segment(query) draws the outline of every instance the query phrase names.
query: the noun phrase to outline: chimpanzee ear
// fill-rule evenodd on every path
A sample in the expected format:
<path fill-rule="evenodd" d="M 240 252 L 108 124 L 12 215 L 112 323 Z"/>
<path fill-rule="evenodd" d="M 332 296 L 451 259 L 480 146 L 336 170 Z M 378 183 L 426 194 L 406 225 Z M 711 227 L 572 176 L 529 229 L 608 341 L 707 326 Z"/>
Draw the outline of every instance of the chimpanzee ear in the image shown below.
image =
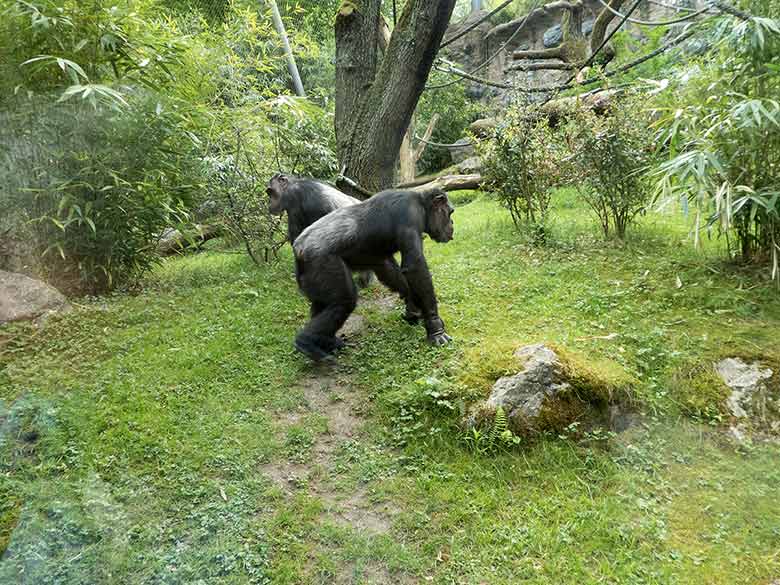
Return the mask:
<path fill-rule="evenodd" d="M 283 185 L 287 185 L 288 181 L 288 179 L 287 175 L 280 173 L 276 175 L 276 177 L 279 183 Z"/>
<path fill-rule="evenodd" d="M 442 192 L 437 192 L 439 193 L 435 193 L 432 201 L 432 205 L 434 209 L 441 209 L 442 207 L 446 207 L 449 203 L 446 193 Z"/>

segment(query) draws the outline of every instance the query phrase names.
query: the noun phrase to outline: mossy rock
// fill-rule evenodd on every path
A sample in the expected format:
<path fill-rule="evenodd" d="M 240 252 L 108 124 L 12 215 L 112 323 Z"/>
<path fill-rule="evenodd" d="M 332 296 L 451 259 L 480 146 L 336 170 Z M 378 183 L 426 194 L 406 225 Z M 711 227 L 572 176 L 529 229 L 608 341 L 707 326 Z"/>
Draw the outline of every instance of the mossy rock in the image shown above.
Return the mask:
<path fill-rule="evenodd" d="M 634 403 L 633 389 L 639 382 L 615 362 L 589 359 L 573 352 L 549 345 L 538 344 L 521 347 L 514 354 L 515 374 L 495 379 L 489 399 L 473 411 L 472 418 L 474 422 L 489 420 L 490 414 L 500 407 L 507 413 L 511 430 L 517 434 L 526 436 L 548 432 L 560 433 L 576 422 L 583 430 L 596 425 L 614 427 L 616 415 L 622 420 L 617 426 L 624 427 L 625 413 L 630 411 Z"/>
<path fill-rule="evenodd" d="M 677 369 L 672 375 L 670 383 L 672 397 L 679 405 L 683 413 L 696 419 L 714 423 L 742 424 L 754 430 L 768 430 L 776 433 L 780 426 L 780 356 L 770 353 L 729 351 L 717 355 L 713 355 L 697 362 L 687 364 Z M 760 380 L 760 391 L 755 395 L 756 412 L 751 411 L 747 420 L 741 420 L 735 416 L 728 404 L 733 391 L 717 371 L 717 364 L 730 358 L 765 369 L 771 370 L 771 377 Z"/>

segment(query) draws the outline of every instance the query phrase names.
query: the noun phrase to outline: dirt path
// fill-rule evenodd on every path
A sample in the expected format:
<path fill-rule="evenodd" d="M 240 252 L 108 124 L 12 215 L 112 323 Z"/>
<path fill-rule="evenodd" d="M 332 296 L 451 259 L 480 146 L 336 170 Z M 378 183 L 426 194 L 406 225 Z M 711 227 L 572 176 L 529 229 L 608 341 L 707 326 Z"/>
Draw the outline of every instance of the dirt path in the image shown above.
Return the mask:
<path fill-rule="evenodd" d="M 360 485 L 353 489 L 346 490 L 338 485 L 337 459 L 339 451 L 351 442 L 359 440 L 364 423 L 367 404 L 361 391 L 352 385 L 347 375 L 337 363 L 314 365 L 311 371 L 301 382 L 296 390 L 303 392 L 304 402 L 297 410 L 279 414 L 280 435 L 293 426 L 307 423 L 306 419 L 314 415 L 326 420 L 327 430 L 317 434 L 307 452 L 305 463 L 292 457 L 262 465 L 261 469 L 289 498 L 304 489 L 307 495 L 321 500 L 324 510 L 319 521 L 346 528 L 361 536 L 372 537 L 390 534 L 393 516 L 399 512 L 388 504 L 372 499 L 371 485 Z M 376 562 L 364 568 L 361 582 L 354 580 L 354 567 L 348 566 L 341 567 L 334 583 L 345 585 L 358 582 L 377 584 L 411 582 L 396 575 L 392 577 L 385 567 Z M 366 326 L 365 317 L 355 313 L 339 333 L 349 340 L 361 335 Z M 395 299 L 382 297 L 362 302 L 363 306 L 368 305 L 390 311 L 395 305 Z"/>

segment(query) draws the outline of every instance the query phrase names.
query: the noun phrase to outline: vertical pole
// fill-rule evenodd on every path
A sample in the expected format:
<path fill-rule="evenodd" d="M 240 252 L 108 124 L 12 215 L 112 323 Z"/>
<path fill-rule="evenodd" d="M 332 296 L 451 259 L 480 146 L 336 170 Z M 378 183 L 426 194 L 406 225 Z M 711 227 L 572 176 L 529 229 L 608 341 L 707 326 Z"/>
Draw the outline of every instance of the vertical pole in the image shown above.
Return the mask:
<path fill-rule="evenodd" d="M 482 10 L 482 0 L 472 0 L 471 4 L 472 6 L 472 13 L 477 11 Z"/>
<path fill-rule="evenodd" d="M 268 0 L 272 10 L 272 17 L 274 25 L 282 41 L 289 72 L 292 78 L 295 91 L 298 96 L 302 97 L 306 96 L 293 53 L 291 49 L 284 25 L 277 5 L 276 0 Z"/>

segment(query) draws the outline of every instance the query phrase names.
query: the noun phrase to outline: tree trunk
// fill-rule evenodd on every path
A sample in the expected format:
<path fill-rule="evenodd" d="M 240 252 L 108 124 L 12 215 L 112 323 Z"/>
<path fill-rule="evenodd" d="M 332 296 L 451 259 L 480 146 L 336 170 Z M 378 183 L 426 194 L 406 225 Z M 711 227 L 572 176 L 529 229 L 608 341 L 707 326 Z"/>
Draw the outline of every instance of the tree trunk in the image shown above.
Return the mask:
<path fill-rule="evenodd" d="M 344 175 L 371 191 L 379 191 L 392 185 L 401 143 L 429 74 L 455 5 L 455 0 L 408 0 L 393 32 L 383 60 L 379 65 L 380 0 L 365 0 L 359 5 L 353 0 L 344 0 L 336 19 L 336 132 L 339 158 Z"/>
<path fill-rule="evenodd" d="M 438 113 L 433 115 L 428 125 L 422 138 L 416 147 L 414 145 L 414 115 L 404 136 L 400 152 L 400 163 L 399 182 L 403 184 L 413 182 L 416 177 L 416 167 L 426 148 L 440 117 Z"/>
<path fill-rule="evenodd" d="M 600 46 L 604 39 L 610 22 L 616 17 L 611 11 L 604 8 L 599 14 L 594 22 L 593 28 L 590 41 L 590 49 L 592 53 L 594 51 Z M 611 8 L 616 11 L 620 11 L 621 7 L 623 4 L 624 0 L 608 0 L 608 3 Z"/>
<path fill-rule="evenodd" d="M 406 183 L 414 180 L 416 175 L 416 162 L 414 145 L 413 141 L 414 123 L 414 118 L 413 118 L 403 138 L 399 155 L 399 182 Z"/>

